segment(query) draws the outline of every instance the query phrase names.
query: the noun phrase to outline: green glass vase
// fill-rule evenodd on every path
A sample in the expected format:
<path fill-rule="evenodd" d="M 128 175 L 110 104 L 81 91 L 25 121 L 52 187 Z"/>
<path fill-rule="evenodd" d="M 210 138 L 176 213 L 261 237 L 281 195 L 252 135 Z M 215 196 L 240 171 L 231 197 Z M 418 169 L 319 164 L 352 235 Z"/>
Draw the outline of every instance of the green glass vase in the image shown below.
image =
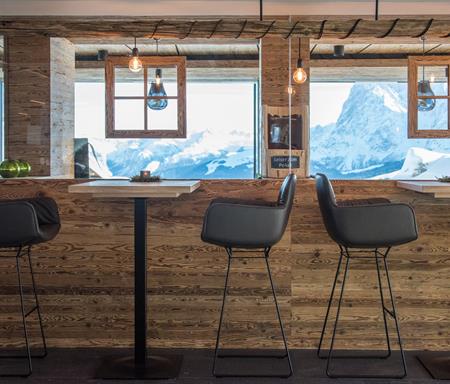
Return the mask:
<path fill-rule="evenodd" d="M 9 178 L 18 177 L 20 172 L 19 162 L 15 160 L 4 160 L 0 165 L 0 175 L 4 178 Z"/>
<path fill-rule="evenodd" d="M 21 160 L 20 159 L 17 161 L 19 165 L 19 173 L 18 177 L 25 177 L 29 175 L 31 171 L 31 166 L 27 161 Z"/>

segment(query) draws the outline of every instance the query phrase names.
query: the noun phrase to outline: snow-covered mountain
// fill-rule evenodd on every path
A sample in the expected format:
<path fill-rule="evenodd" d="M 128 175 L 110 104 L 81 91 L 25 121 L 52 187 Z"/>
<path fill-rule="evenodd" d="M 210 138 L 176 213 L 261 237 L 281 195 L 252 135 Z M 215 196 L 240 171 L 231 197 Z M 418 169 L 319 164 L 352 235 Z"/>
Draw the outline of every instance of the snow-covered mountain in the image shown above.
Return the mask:
<path fill-rule="evenodd" d="M 169 139 L 159 140 L 89 140 L 95 149 L 98 158 L 106 159 L 102 166 L 115 177 L 128 177 L 139 174 L 140 170 L 147 169 L 164 178 L 253 178 L 253 147 L 246 146 L 233 143 L 222 143 L 221 150 L 195 150 L 195 148 L 203 147 L 206 133 L 197 133 L 184 140 Z"/>
<path fill-rule="evenodd" d="M 403 83 L 356 83 L 352 87 L 348 98 L 345 102 L 339 117 L 335 123 L 324 126 L 316 125 L 311 128 L 311 174 L 319 171 L 328 173 L 332 178 L 364 178 L 381 176 L 388 178 L 403 174 L 402 178 L 435 178 L 427 164 L 431 164 L 427 160 L 431 155 L 427 154 L 424 159 L 423 173 L 416 170 L 411 173 L 407 173 L 406 169 L 411 170 L 407 163 L 405 169 L 403 165 L 408 153 L 410 158 L 420 153 L 421 148 L 436 152 L 440 152 L 437 157 L 450 152 L 450 139 L 407 139 L 407 86 Z M 438 103 L 432 112 L 424 112 L 422 118 L 426 118 L 428 126 L 441 127 L 447 124 L 446 118 L 447 114 L 446 103 Z M 443 86 L 435 83 L 436 90 Z M 415 148 L 413 152 L 407 152 L 411 148 Z M 445 173 L 450 174 L 450 169 Z"/>

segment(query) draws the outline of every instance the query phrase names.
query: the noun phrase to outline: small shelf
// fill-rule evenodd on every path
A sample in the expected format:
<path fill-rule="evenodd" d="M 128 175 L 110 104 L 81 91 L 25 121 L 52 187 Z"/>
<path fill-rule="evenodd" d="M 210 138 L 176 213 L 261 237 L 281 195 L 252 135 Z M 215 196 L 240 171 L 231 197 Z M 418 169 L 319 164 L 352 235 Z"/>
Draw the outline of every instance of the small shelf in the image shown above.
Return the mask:
<path fill-rule="evenodd" d="M 435 198 L 450 198 L 450 183 L 446 183 L 437 181 L 398 181 L 397 186 L 401 188 L 421 193 L 426 193 L 433 194 Z"/>

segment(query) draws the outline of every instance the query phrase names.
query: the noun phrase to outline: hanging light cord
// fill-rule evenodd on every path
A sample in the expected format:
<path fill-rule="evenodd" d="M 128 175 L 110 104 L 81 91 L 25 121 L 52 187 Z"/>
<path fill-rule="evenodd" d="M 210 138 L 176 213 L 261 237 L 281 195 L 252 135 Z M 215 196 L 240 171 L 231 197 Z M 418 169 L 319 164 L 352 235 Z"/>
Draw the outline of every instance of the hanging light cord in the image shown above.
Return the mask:
<path fill-rule="evenodd" d="M 421 37 L 422 43 L 423 53 L 422 51 L 422 56 L 425 56 L 425 42 L 426 38 L 425 35 Z M 422 78 L 423 76 L 422 80 L 425 81 L 425 67 L 423 64 L 422 69 Z"/>
<path fill-rule="evenodd" d="M 379 0 L 375 0 L 375 20 L 378 21 L 379 17 Z"/>
<path fill-rule="evenodd" d="M 288 69 L 288 113 L 289 117 L 288 132 L 288 136 L 289 158 L 289 174 L 293 173 L 292 172 L 292 147 L 291 143 L 292 129 L 292 40 L 289 36 L 288 49 L 288 58 L 289 62 Z M 291 21 L 291 17 L 289 17 L 289 21 Z"/>

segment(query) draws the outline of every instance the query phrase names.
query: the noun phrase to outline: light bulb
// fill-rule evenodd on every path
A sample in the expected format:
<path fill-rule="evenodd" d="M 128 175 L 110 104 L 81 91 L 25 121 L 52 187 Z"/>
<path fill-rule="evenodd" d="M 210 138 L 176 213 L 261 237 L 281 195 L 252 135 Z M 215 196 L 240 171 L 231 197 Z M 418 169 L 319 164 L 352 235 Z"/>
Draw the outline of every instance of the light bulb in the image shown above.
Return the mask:
<path fill-rule="evenodd" d="M 303 67 L 302 61 L 300 58 L 297 63 L 297 67 L 293 74 L 293 79 L 295 83 L 299 84 L 303 84 L 307 79 L 307 74 Z"/>
<path fill-rule="evenodd" d="M 295 90 L 292 86 L 288 86 L 287 89 L 287 93 L 291 95 L 294 95 L 295 94 Z"/>
<path fill-rule="evenodd" d="M 129 70 L 135 73 L 140 72 L 142 69 L 142 62 L 139 58 L 139 53 L 137 48 L 133 48 L 132 52 L 132 56 L 129 62 Z"/>

